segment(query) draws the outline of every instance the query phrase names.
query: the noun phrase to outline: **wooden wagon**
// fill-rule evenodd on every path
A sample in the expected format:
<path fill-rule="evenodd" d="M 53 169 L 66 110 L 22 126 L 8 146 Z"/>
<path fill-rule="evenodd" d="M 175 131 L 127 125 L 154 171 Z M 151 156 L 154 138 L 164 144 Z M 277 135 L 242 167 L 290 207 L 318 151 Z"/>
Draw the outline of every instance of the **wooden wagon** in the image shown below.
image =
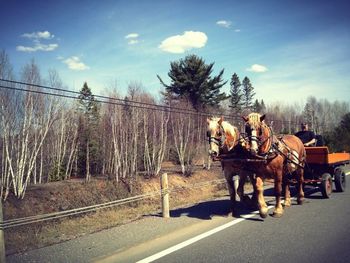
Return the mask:
<path fill-rule="evenodd" d="M 350 153 L 330 153 L 328 147 L 324 146 L 320 147 L 306 147 L 306 161 L 305 170 L 304 176 L 306 185 L 310 185 L 319 186 L 322 194 L 324 198 L 329 198 L 333 190 L 333 181 L 335 186 L 336 191 L 341 192 L 345 191 L 346 183 L 346 167 L 350 162 Z"/>

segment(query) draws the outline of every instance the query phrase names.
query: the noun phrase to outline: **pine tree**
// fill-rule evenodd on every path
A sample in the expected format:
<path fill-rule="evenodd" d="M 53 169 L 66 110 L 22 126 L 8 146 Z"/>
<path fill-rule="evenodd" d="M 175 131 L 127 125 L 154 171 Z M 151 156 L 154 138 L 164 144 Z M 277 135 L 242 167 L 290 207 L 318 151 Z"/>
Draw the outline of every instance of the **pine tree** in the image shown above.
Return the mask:
<path fill-rule="evenodd" d="M 99 114 L 99 105 L 96 101 L 91 91 L 86 82 L 85 82 L 80 92 L 78 104 L 78 112 L 80 113 L 79 122 L 79 139 L 78 166 L 78 174 L 81 176 L 85 175 L 87 181 L 89 179 L 91 174 L 97 174 L 100 169 L 100 163 L 101 150 L 99 146 L 98 126 L 100 117 Z"/>
<path fill-rule="evenodd" d="M 350 112 L 344 115 L 341 120 L 339 124 L 335 127 L 333 132 L 331 132 L 329 138 L 327 138 L 333 151 L 337 151 L 339 152 L 344 151 L 349 152 L 350 150 Z"/>
<path fill-rule="evenodd" d="M 308 123 L 311 127 L 313 126 L 314 118 L 314 112 L 313 108 L 310 103 L 306 103 L 304 109 L 303 114 L 304 122 Z"/>
<path fill-rule="evenodd" d="M 241 113 L 243 103 L 242 102 L 242 98 L 243 96 L 241 88 L 241 83 L 239 78 L 237 74 L 235 72 L 232 76 L 230 84 L 230 103 L 229 107 L 231 107 L 234 115 L 237 115 Z"/>
<path fill-rule="evenodd" d="M 260 113 L 261 112 L 261 108 L 262 108 L 260 103 L 259 103 L 258 99 L 256 99 L 253 106 L 253 111 L 256 112 Z"/>
<path fill-rule="evenodd" d="M 243 86 L 243 107 L 246 109 L 252 109 L 253 99 L 255 95 L 254 88 L 251 83 L 249 78 L 247 77 L 246 76 L 243 80 L 242 84 Z"/>
<path fill-rule="evenodd" d="M 171 62 L 171 68 L 168 74 L 171 80 L 171 84 L 169 85 L 165 84 L 161 78 L 157 75 L 162 85 L 165 87 L 166 91 L 163 95 L 169 100 L 186 99 L 190 101 L 194 108 L 198 110 L 202 108 L 206 108 L 208 106 L 218 107 L 221 101 L 228 99 L 224 92 L 220 92 L 221 87 L 227 83 L 222 80 L 224 70 L 221 70 L 217 76 L 211 77 L 213 69 L 214 63 L 207 65 L 203 59 L 195 55 L 188 55 L 183 59 L 178 60 L 180 61 Z"/>
<path fill-rule="evenodd" d="M 260 105 L 261 109 L 261 113 L 265 113 L 266 111 L 266 106 L 263 99 L 262 98 Z"/>

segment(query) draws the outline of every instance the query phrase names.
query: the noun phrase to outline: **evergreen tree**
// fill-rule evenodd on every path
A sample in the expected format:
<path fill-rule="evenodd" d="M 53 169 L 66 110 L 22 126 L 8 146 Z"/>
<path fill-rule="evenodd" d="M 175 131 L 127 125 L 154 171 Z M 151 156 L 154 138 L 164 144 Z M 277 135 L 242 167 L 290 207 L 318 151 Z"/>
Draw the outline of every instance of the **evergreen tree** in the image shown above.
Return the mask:
<path fill-rule="evenodd" d="M 262 100 L 261 99 L 260 103 L 258 99 L 256 99 L 253 106 L 253 111 L 256 112 L 261 113 L 265 113 L 266 109 L 266 107 L 264 101 Z"/>
<path fill-rule="evenodd" d="M 243 80 L 242 84 L 243 86 L 243 107 L 246 109 L 252 109 L 253 99 L 255 95 L 254 88 L 251 83 L 249 78 L 247 77 L 246 76 Z"/>
<path fill-rule="evenodd" d="M 313 108 L 310 103 L 306 103 L 304 109 L 303 114 L 304 122 L 308 123 L 312 127 L 313 127 L 314 121 L 314 113 L 315 115 Z"/>
<path fill-rule="evenodd" d="M 261 113 L 265 113 L 266 111 L 266 106 L 263 99 L 262 98 L 260 105 L 261 109 Z"/>
<path fill-rule="evenodd" d="M 237 115 L 241 113 L 243 103 L 242 102 L 242 98 L 243 96 L 241 88 L 241 83 L 239 78 L 237 74 L 235 72 L 232 76 L 230 84 L 230 103 L 229 107 L 231 107 L 234 115 Z"/>
<path fill-rule="evenodd" d="M 259 99 L 256 99 L 253 106 L 253 111 L 256 112 L 260 113 L 261 111 L 261 105 L 258 100 Z"/>
<path fill-rule="evenodd" d="M 171 68 L 168 74 L 171 80 L 170 85 L 165 84 L 161 78 L 157 75 L 161 83 L 166 89 L 164 96 L 169 100 L 186 99 L 190 101 L 194 108 L 198 110 L 207 106 L 218 107 L 220 102 L 228 98 L 224 92 L 220 92 L 221 87 L 227 83 L 222 80 L 224 70 L 221 70 L 217 76 L 211 77 L 213 69 L 214 63 L 207 65 L 203 59 L 195 55 L 188 55 L 183 59 L 178 60 L 180 61 L 171 62 Z"/>
<path fill-rule="evenodd" d="M 83 114 L 86 119 L 89 123 L 90 124 L 98 122 L 99 118 L 99 106 L 97 102 L 95 100 L 94 96 L 91 91 L 86 82 L 85 82 L 80 92 L 80 95 L 78 96 L 79 100 L 78 108 L 79 112 Z"/>
<path fill-rule="evenodd" d="M 350 152 L 350 112 L 344 115 L 341 120 L 338 126 L 337 125 L 332 133 L 331 131 L 329 138 L 325 138 L 330 144 L 332 150 L 338 152 L 347 151 L 345 152 Z"/>
<path fill-rule="evenodd" d="M 78 166 L 78 176 L 85 176 L 88 181 L 91 174 L 97 174 L 100 170 L 101 156 L 101 152 L 98 133 L 99 115 L 99 106 L 86 82 L 85 82 L 80 92 L 78 104 L 78 112 L 80 113 L 79 120 L 79 137 Z"/>

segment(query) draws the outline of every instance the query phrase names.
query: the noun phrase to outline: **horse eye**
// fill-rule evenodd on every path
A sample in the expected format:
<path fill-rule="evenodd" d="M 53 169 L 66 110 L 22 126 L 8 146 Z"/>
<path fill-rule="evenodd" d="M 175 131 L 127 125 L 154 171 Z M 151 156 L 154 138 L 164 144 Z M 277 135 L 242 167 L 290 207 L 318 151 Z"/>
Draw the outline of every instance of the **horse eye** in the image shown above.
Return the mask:
<path fill-rule="evenodd" d="M 217 136 L 221 136 L 222 135 L 221 131 L 217 131 Z"/>

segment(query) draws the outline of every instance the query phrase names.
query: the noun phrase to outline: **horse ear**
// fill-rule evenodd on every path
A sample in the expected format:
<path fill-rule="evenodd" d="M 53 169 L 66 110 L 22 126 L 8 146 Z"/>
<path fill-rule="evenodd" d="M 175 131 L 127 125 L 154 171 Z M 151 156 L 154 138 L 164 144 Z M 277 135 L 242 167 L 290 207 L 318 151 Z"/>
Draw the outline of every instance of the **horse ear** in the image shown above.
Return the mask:
<path fill-rule="evenodd" d="M 207 119 L 207 123 L 209 124 L 210 123 L 210 119 L 208 117 Z"/>
<path fill-rule="evenodd" d="M 248 117 L 242 116 L 242 118 L 246 123 L 248 121 Z"/>
<path fill-rule="evenodd" d="M 219 125 L 221 125 L 224 119 L 225 118 L 221 117 L 220 118 L 218 122 Z"/>
<path fill-rule="evenodd" d="M 260 122 L 261 122 L 265 119 L 266 115 L 265 114 L 260 117 Z"/>

